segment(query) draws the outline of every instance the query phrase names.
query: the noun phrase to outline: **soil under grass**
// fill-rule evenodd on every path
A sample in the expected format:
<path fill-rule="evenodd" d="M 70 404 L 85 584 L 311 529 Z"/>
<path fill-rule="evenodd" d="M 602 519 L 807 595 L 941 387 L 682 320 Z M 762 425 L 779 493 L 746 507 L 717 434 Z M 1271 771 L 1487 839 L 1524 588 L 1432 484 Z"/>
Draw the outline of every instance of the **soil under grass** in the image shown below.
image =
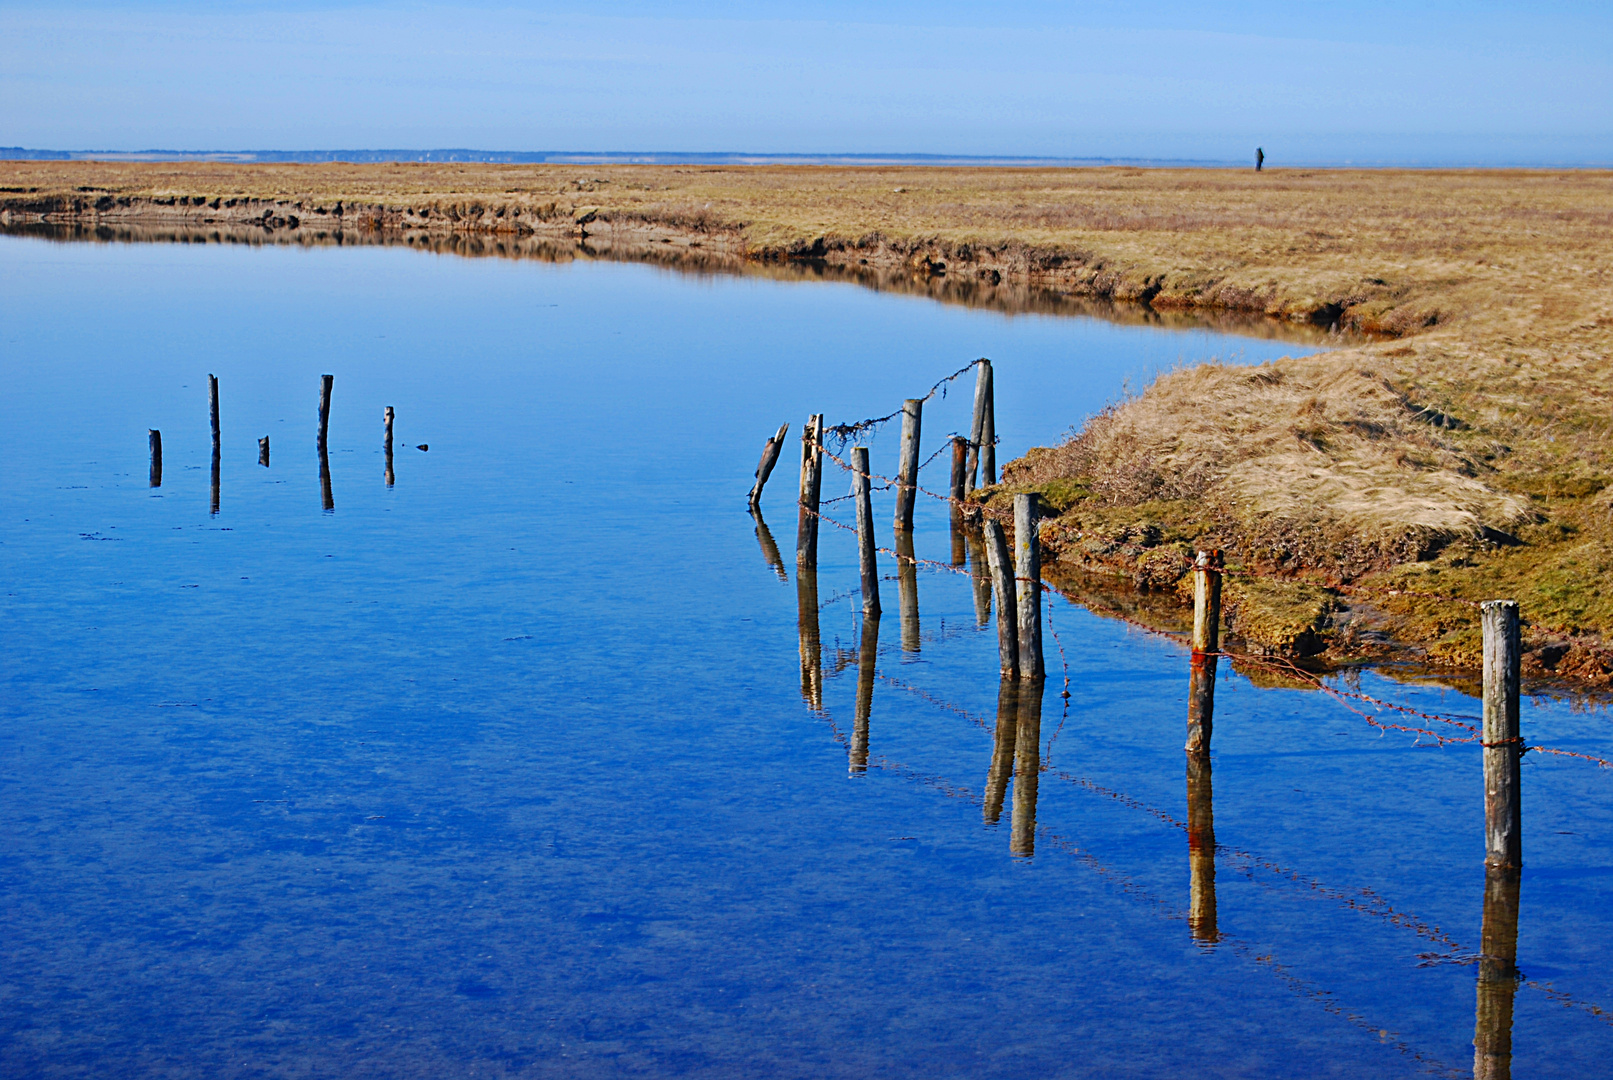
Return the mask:
<path fill-rule="evenodd" d="M 1436 665 L 1464 668 L 1478 663 L 1477 599 L 1516 596 L 1527 623 L 1527 671 L 1606 685 L 1613 676 L 1613 172 L 1590 171 L 1086 170 L 804 167 L 136 164 L 0 162 L 0 222 L 17 229 L 39 221 L 103 228 L 250 229 L 311 242 L 337 237 L 489 238 L 712 267 L 728 262 L 801 265 L 938 295 L 1073 297 L 1161 312 L 1244 313 L 1360 334 L 1329 353 L 1254 367 L 1206 365 L 1176 372 L 1089 422 L 1068 444 L 1037 450 L 1009 466 L 999 491 L 1037 489 L 1056 516 L 1043 534 L 1073 581 L 1114 581 L 1147 597 L 1135 617 L 1172 605 L 1189 550 L 1218 545 L 1237 572 L 1229 588 L 1229 622 L 1250 648 L 1335 662 L 1408 652 Z"/>

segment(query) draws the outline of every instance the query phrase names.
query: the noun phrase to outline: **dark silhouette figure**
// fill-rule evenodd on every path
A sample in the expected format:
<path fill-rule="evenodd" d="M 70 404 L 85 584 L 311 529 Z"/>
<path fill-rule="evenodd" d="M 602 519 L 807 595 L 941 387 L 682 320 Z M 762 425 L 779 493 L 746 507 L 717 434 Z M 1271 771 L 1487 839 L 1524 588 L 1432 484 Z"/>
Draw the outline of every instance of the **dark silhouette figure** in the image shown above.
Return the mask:
<path fill-rule="evenodd" d="M 1264 155 L 1263 148 L 1257 148 L 1256 161 L 1256 171 L 1261 172 L 1263 168 Z"/>

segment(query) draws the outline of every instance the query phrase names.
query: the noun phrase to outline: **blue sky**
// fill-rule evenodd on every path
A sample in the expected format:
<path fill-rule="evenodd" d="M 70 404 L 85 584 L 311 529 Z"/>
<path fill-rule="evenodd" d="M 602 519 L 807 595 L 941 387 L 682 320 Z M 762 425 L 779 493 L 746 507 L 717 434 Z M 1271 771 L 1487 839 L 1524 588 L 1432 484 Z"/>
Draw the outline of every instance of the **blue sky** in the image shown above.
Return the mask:
<path fill-rule="evenodd" d="M 1613 3 L 1420 3 L 1056 4 L 768 2 L 542 4 L 158 2 L 97 5 L 58 0 L 49 4 L 0 2 L 0 144 L 60 149 L 297 149 L 469 147 L 493 150 L 701 151 L 989 154 L 1242 159 L 1261 144 L 1276 163 L 1549 164 L 1613 163 Z"/>

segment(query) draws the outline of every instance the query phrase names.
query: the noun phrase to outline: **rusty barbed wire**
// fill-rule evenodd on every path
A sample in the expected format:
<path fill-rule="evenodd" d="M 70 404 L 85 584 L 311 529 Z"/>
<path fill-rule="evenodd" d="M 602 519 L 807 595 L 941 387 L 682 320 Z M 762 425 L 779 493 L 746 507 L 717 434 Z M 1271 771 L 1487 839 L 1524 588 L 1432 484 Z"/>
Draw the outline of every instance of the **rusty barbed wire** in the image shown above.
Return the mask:
<path fill-rule="evenodd" d="M 824 437 L 834 437 L 843 449 L 846 443 L 855 436 L 877 428 L 902 415 L 901 408 L 883 417 L 873 417 L 847 424 L 840 424 L 824 428 Z M 947 386 L 977 366 L 981 360 L 978 359 L 970 362 L 955 372 L 937 381 L 919 401 L 930 401 L 939 391 L 945 398 Z"/>

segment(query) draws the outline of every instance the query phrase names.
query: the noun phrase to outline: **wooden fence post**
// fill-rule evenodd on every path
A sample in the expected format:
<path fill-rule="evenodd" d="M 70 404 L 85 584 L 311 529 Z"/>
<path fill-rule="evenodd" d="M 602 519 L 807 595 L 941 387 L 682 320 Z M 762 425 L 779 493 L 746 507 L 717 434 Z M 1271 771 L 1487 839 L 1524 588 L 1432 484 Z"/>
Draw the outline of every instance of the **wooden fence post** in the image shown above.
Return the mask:
<path fill-rule="evenodd" d="M 851 459 L 856 510 L 857 537 L 864 618 L 880 614 L 879 582 L 873 526 L 869 469 L 869 452 L 865 446 L 852 449 Z"/>
<path fill-rule="evenodd" d="M 1520 640 L 1518 604 L 1511 600 L 1494 600 L 1481 603 L 1483 635 L 1483 708 L 1482 742 L 1484 749 L 1486 848 L 1486 865 L 1498 868 L 1518 868 L 1522 866 L 1520 775 L 1520 761 L 1523 749 L 1520 733 Z"/>
<path fill-rule="evenodd" d="M 322 455 L 326 452 L 327 442 L 328 423 L 333 382 L 333 375 L 326 374 L 321 376 L 321 389 L 319 403 L 319 423 L 317 441 L 317 449 Z"/>
<path fill-rule="evenodd" d="M 905 399 L 902 409 L 902 427 L 896 498 L 895 529 L 900 530 L 911 530 L 913 526 L 913 517 L 918 479 L 922 403 L 921 399 Z"/>
<path fill-rule="evenodd" d="M 269 467 L 270 463 L 270 441 L 268 436 L 264 436 L 259 439 L 259 464 L 264 467 Z"/>
<path fill-rule="evenodd" d="M 390 406 L 385 406 L 383 415 L 384 423 L 384 477 L 386 485 L 390 487 L 394 485 L 395 479 L 393 463 L 394 408 Z"/>
<path fill-rule="evenodd" d="M 961 436 L 955 436 L 951 439 L 952 451 L 952 462 L 950 496 L 955 504 L 961 503 L 966 496 L 968 440 Z"/>
<path fill-rule="evenodd" d="M 823 454 L 823 418 L 820 413 L 810 417 L 802 431 L 802 458 L 800 482 L 797 558 L 798 567 L 816 567 L 819 530 L 819 516 Z"/>
<path fill-rule="evenodd" d="M 219 444 L 215 441 L 213 445 L 211 457 L 210 509 L 211 515 L 217 515 L 220 510 L 221 482 L 221 454 Z"/>
<path fill-rule="evenodd" d="M 1000 673 L 1003 677 L 1017 679 L 1020 675 L 1018 638 L 1017 631 L 1018 607 L 1014 565 L 1002 526 L 997 520 L 987 517 L 983 524 L 984 541 L 998 612 L 998 626 Z"/>
<path fill-rule="evenodd" d="M 1014 572 L 1018 595 L 1018 617 L 1019 671 L 1022 678 L 1038 680 L 1045 676 L 1040 620 L 1041 610 L 1041 573 L 1038 528 L 1039 516 L 1038 497 L 1033 494 L 1017 494 L 1014 501 L 1015 521 L 1015 561 Z"/>
<path fill-rule="evenodd" d="M 221 438 L 218 379 L 213 374 L 208 374 L 209 386 L 210 418 L 212 441 L 215 452 L 219 448 Z"/>
<path fill-rule="evenodd" d="M 1188 726 L 1186 748 L 1190 754 L 1207 754 L 1210 748 L 1213 724 L 1214 692 L 1218 655 L 1222 569 L 1222 554 L 1218 550 L 1198 552 L 1194 568 L 1195 605 L 1191 649 Z"/>
<path fill-rule="evenodd" d="M 992 381 L 991 362 L 982 357 L 977 363 L 977 381 L 975 391 L 967 465 L 966 494 L 977 488 L 984 430 L 986 421 L 987 405 L 991 395 Z"/>
<path fill-rule="evenodd" d="M 162 483 L 162 447 L 160 430 L 155 429 L 148 429 L 148 439 L 150 456 L 149 477 L 149 487 L 158 488 Z"/>
<path fill-rule="evenodd" d="M 989 360 L 984 365 L 987 373 L 986 398 L 980 440 L 980 456 L 983 481 L 987 486 L 997 483 L 997 473 L 995 463 L 995 428 L 994 379 Z"/>
<path fill-rule="evenodd" d="M 755 474 L 756 479 L 749 496 L 749 504 L 752 509 L 758 508 L 763 489 L 779 457 L 789 425 L 786 421 L 780 427 L 775 435 L 769 438 L 764 447 L 760 461 Z"/>

